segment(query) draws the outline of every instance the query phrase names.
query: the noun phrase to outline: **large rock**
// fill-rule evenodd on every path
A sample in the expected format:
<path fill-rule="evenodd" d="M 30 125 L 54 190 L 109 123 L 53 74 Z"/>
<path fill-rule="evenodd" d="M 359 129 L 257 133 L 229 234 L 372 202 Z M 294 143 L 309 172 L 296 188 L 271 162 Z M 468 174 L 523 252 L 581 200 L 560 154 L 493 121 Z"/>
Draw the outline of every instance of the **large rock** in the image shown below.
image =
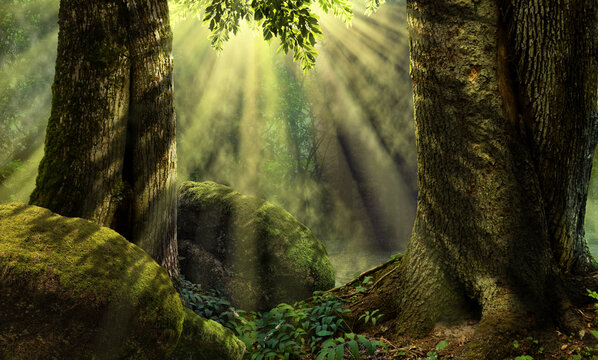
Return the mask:
<path fill-rule="evenodd" d="M 185 348 L 187 356 L 193 347 L 199 354 L 215 342 L 203 342 L 195 324 L 182 332 L 184 323 L 200 323 L 204 320 L 192 313 L 185 316 L 181 301 L 166 272 L 141 249 L 111 230 L 82 219 L 62 217 L 40 207 L 14 203 L 0 206 L 0 359 L 164 359 L 176 349 Z M 229 357 L 223 349 L 219 359 L 240 359 L 244 348 L 241 342 L 217 324 L 202 327 L 203 334 L 214 334 L 210 338 L 231 342 Z M 200 358 L 185 356 L 180 358 Z M 208 353 L 216 350 L 207 349 Z"/>
<path fill-rule="evenodd" d="M 212 320 L 205 319 L 195 314 L 192 310 L 185 308 L 185 318 L 182 335 L 174 351 L 167 360 L 217 360 L 242 359 L 245 352 L 245 344 L 233 335 L 232 331 L 222 326 L 218 323 Z"/>
<path fill-rule="evenodd" d="M 292 302 L 311 296 L 313 291 L 329 289 L 334 286 L 334 272 L 324 246 L 308 229 L 285 210 L 259 198 L 242 195 L 229 187 L 208 181 L 200 183 L 186 182 L 180 188 L 178 215 L 179 252 L 182 257 L 181 270 L 188 280 L 219 291 L 230 300 L 233 305 L 248 310 L 264 310 L 283 302 Z"/>

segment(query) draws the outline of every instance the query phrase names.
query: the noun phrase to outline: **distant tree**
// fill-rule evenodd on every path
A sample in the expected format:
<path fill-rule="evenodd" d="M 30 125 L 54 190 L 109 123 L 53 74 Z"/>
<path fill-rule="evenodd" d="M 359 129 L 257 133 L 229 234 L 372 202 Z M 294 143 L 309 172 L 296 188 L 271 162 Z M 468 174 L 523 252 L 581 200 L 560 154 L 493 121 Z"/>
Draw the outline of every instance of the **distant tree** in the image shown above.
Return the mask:
<path fill-rule="evenodd" d="M 0 42 L 0 188 L 6 185 L 5 181 L 13 175 L 31 156 L 38 146 L 43 145 L 43 140 L 40 136 L 44 128 L 39 118 L 47 115 L 37 113 L 48 105 L 50 97 L 46 95 L 51 77 L 43 66 L 46 56 L 40 56 L 31 49 L 36 49 L 46 41 L 45 37 L 56 28 L 53 12 L 54 5 L 42 0 L 21 0 L 0 3 L 0 32 L 2 40 Z M 47 57 L 55 57 L 50 51 Z M 5 188 L 4 193 L 12 189 Z"/>

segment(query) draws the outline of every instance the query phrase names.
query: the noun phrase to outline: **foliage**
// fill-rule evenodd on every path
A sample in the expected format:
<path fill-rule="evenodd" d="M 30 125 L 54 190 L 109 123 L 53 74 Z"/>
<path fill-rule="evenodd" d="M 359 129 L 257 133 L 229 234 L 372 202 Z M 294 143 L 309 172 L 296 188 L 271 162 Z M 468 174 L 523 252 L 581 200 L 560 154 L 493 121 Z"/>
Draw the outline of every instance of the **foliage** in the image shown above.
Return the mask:
<path fill-rule="evenodd" d="M 594 305 L 595 306 L 595 310 L 598 314 L 598 293 L 595 291 L 589 290 L 591 289 L 586 289 L 588 293 L 588 296 L 592 298 L 597 301 Z"/>
<path fill-rule="evenodd" d="M 374 326 L 378 320 L 382 317 L 384 316 L 384 314 L 378 313 L 379 309 L 376 309 L 372 311 L 367 311 L 358 318 L 358 320 L 362 320 L 363 318 L 365 325 L 369 322 L 371 322 Z"/>
<path fill-rule="evenodd" d="M 349 354 L 356 360 L 361 358 L 360 351 L 360 344 L 365 347 L 369 355 L 373 355 L 377 347 L 382 347 L 386 348 L 386 345 L 380 341 L 373 341 L 368 339 L 362 335 L 357 335 L 353 333 L 346 333 L 343 337 L 331 338 L 323 342 L 320 350 L 317 355 L 316 360 L 342 360 L 347 347 L 349 350 Z"/>
<path fill-rule="evenodd" d="M 436 351 L 439 351 L 445 349 L 448 345 L 448 343 L 446 341 L 442 340 L 435 346 L 435 351 L 431 351 L 427 352 L 426 356 L 426 360 L 434 360 L 438 359 L 438 355 Z"/>
<path fill-rule="evenodd" d="M 371 354 L 379 347 L 386 347 L 382 342 L 370 340 L 361 335 L 354 335 L 342 317 L 348 310 L 343 308 L 343 303 L 331 293 L 315 292 L 311 302 L 298 302 L 292 305 L 283 303 L 267 312 L 247 312 L 235 309 L 214 290 L 202 290 L 199 285 L 191 283 L 183 278 L 181 296 L 185 305 L 200 316 L 214 320 L 229 328 L 245 343 L 247 350 L 244 358 L 250 360 L 273 359 L 297 359 L 308 353 L 317 354 L 317 359 L 337 359 L 347 351 L 356 359 L 360 359 L 359 346 L 363 347 Z"/>
<path fill-rule="evenodd" d="M 247 0 L 174 0 L 176 12 L 179 16 L 186 16 L 192 14 L 201 17 L 211 31 L 210 40 L 213 47 L 217 50 L 221 50 L 224 43 L 233 35 L 239 31 L 241 21 L 247 21 L 255 28 L 261 29 L 264 39 L 268 41 L 275 37 L 280 41 L 279 51 L 286 53 L 291 51 L 295 61 L 299 62 L 304 70 L 308 70 L 314 67 L 318 52 L 315 48 L 317 40 L 322 38 L 322 32 L 319 22 L 319 18 L 312 9 L 312 0 L 285 0 L 281 1 Z M 342 19 L 346 24 L 350 24 L 353 16 L 351 2 L 347 0 L 318 0 L 317 4 L 326 13 L 330 13 Z M 366 13 L 369 14 L 377 10 L 384 0 L 366 0 Z"/>
<path fill-rule="evenodd" d="M 355 288 L 355 293 L 363 293 L 366 291 L 366 287 L 373 284 L 372 276 L 365 276 L 362 280 L 362 282 L 358 284 Z"/>
<path fill-rule="evenodd" d="M 18 190 L 17 185 L 8 186 L 6 180 L 28 164 L 28 160 L 39 146 L 43 145 L 43 133 L 50 106 L 50 86 L 53 75 L 53 62 L 48 60 L 55 58 L 56 40 L 54 31 L 57 27 L 57 15 L 58 3 L 41 0 L 12 0 L 0 2 L 0 177 L 0 196 L 4 197 Z M 48 51 L 40 51 L 41 47 Z"/>

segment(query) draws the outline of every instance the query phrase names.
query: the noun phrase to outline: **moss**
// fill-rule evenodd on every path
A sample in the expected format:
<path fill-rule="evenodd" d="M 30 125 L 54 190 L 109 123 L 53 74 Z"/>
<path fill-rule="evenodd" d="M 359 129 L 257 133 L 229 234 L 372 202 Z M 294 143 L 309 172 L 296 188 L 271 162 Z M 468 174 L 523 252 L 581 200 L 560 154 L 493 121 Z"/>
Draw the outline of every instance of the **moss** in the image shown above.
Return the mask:
<path fill-rule="evenodd" d="M 207 320 L 197 315 L 189 309 L 185 309 L 185 317 L 183 327 L 183 331 L 174 352 L 170 355 L 169 360 L 229 360 L 242 359 L 245 349 L 245 344 L 233 335 L 232 331 L 211 320 Z"/>
<path fill-rule="evenodd" d="M 180 300 L 166 272 L 142 250 L 113 231 L 83 219 L 62 217 L 40 207 L 13 203 L 0 206 L 0 325 L 0 345 L 8 359 L 91 358 L 101 359 L 110 358 L 162 359 L 174 348 L 181 333 L 184 315 Z"/>
<path fill-rule="evenodd" d="M 189 280 L 220 290 L 237 306 L 250 310 L 265 310 L 281 302 L 291 302 L 311 296 L 313 291 L 326 290 L 334 286 L 334 270 L 323 244 L 314 236 L 310 230 L 285 210 L 259 198 L 243 195 L 226 186 L 209 181 L 201 183 L 186 182 L 180 187 L 178 233 L 181 247 L 180 253 L 188 258 L 181 263 L 183 272 Z M 189 250 L 194 248 L 196 253 L 209 253 L 212 259 L 205 259 L 203 265 L 189 261 Z M 216 263 L 226 274 L 207 274 L 205 267 L 213 268 Z M 215 276 L 223 278 L 220 282 L 214 281 Z"/>

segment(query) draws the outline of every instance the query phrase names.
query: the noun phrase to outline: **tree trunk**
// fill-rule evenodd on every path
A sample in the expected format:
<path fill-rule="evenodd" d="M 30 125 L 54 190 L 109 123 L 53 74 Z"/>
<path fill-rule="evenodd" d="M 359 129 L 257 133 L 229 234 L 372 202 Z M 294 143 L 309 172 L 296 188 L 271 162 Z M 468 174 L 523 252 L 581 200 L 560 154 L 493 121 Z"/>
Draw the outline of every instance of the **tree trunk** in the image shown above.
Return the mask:
<path fill-rule="evenodd" d="M 569 313 L 569 302 L 562 285 L 562 275 L 571 272 L 586 272 L 596 267 L 583 237 L 583 220 L 593 153 L 598 136 L 597 100 L 598 68 L 596 61 L 598 19 L 596 2 L 540 0 L 532 2 L 503 0 L 427 1 L 407 0 L 416 127 L 419 193 L 416 220 L 399 273 L 397 302 L 399 330 L 415 335 L 425 335 L 437 322 L 482 317 L 478 332 L 523 328 L 531 323 L 540 326 L 545 318 L 563 327 Z M 493 356 L 486 352 L 475 357 Z"/>
<path fill-rule="evenodd" d="M 101 1 L 61 0 L 59 15 L 59 40 L 51 115 L 46 132 L 45 154 L 40 166 L 35 189 L 29 202 L 50 209 L 65 216 L 83 217 L 113 228 L 144 249 L 173 276 L 177 274 L 176 217 L 175 176 L 176 172 L 175 119 L 173 100 L 171 44 L 172 40 L 166 0 L 136 1 Z"/>

